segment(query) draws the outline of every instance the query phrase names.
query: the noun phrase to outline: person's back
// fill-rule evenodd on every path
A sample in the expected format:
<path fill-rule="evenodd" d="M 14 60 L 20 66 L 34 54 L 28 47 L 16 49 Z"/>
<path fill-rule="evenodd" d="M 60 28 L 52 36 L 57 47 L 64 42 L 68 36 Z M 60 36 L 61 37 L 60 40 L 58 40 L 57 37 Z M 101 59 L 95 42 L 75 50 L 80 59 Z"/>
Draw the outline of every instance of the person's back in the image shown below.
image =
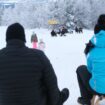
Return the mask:
<path fill-rule="evenodd" d="M 103 85 L 105 82 L 105 31 L 103 30 L 102 30 L 94 36 L 93 37 L 91 40 L 91 41 L 94 45 L 95 46 L 94 49 L 91 50 L 89 54 L 88 60 L 88 64 L 90 63 L 90 59 L 91 59 L 91 65 L 90 65 L 88 66 L 89 68 L 89 70 L 91 70 L 90 73 L 92 70 L 92 74 L 95 76 L 90 79 L 90 84 L 93 89 L 100 93 L 105 93 L 105 86 Z M 92 64 L 94 67 L 94 68 L 92 67 L 91 69 L 91 66 Z M 94 84 L 94 79 L 96 82 L 96 84 Z"/>
<path fill-rule="evenodd" d="M 69 95 L 69 91 L 66 89 L 64 89 L 61 93 L 60 91 L 57 84 L 57 79 L 54 71 L 52 66 L 50 62 L 46 56 L 42 51 L 35 49 L 31 49 L 25 46 L 25 41 L 26 43 L 24 29 L 19 23 L 16 23 L 9 26 L 6 33 L 6 39 L 7 43 L 6 47 L 0 50 L 0 105 L 61 105 L 67 99 Z"/>
<path fill-rule="evenodd" d="M 44 68 L 43 61 L 40 61 L 42 60 L 38 58 L 41 58 L 41 52 L 37 50 L 31 50 L 24 46 L 24 45 L 21 41 L 17 40 L 13 40 L 9 42 L 8 43 L 7 47 L 0 51 L 0 96 L 2 96 L 0 99 L 0 103 L 2 103 L 4 105 L 25 105 L 46 105 L 45 99 L 46 98 L 44 94 L 45 94 L 44 91 L 46 91 L 44 85 L 39 81 L 43 79 L 42 76 L 42 71 Z M 17 43 L 21 45 L 17 46 Z M 13 44 L 13 46 L 10 45 Z M 37 104 L 36 102 L 37 99 Z"/>

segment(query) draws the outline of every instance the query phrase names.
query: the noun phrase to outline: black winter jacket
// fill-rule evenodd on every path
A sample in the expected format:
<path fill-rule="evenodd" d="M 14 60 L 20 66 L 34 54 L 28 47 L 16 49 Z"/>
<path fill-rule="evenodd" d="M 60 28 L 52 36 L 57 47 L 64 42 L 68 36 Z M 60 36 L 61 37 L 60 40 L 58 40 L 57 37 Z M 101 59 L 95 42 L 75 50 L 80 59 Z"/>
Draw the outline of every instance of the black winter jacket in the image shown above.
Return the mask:
<path fill-rule="evenodd" d="M 45 56 L 43 52 L 35 49 L 31 49 L 25 46 L 24 42 L 23 42 L 19 40 L 10 40 L 7 44 L 5 48 L 1 49 L 0 54 L 0 105 L 57 105 L 57 104 L 60 100 L 60 92 L 57 85 L 57 79 L 51 64 L 47 57 Z"/>

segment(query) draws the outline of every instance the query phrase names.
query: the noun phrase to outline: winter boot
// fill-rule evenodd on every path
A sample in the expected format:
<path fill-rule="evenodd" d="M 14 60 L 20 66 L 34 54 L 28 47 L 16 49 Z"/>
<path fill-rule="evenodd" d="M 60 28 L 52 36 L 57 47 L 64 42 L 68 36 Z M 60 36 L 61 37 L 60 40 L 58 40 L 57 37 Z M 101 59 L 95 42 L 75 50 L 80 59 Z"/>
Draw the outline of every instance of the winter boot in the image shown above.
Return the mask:
<path fill-rule="evenodd" d="M 82 97 L 79 97 L 78 100 L 77 100 L 80 105 L 91 105 L 91 103 L 89 99 L 86 99 Z"/>

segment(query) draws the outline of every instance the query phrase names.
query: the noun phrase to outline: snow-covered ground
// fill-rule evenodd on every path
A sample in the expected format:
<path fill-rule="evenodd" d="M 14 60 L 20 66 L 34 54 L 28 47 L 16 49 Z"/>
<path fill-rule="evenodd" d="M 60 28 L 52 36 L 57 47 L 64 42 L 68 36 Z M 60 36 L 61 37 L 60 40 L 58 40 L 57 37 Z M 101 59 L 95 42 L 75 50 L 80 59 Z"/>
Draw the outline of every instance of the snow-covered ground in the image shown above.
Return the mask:
<path fill-rule="evenodd" d="M 32 47 L 32 45 L 30 41 L 31 35 L 33 31 L 37 34 L 38 38 L 39 39 L 43 39 L 46 45 L 45 52 L 48 57 L 50 60 L 55 70 L 58 80 L 58 84 L 60 89 L 65 88 L 65 87 L 69 88 L 70 92 L 70 96 L 68 100 L 64 105 L 78 105 L 77 101 L 77 97 L 80 96 L 78 85 L 77 79 L 76 76 L 76 69 L 79 65 L 86 64 L 86 61 L 85 56 L 83 52 L 85 47 L 85 43 L 87 43 L 89 39 L 90 39 L 93 34 L 93 31 L 84 30 L 83 34 L 76 34 L 75 32 L 72 34 L 67 34 L 67 36 L 59 37 L 61 36 L 55 37 L 51 37 L 50 34 L 50 30 L 44 29 L 35 29 L 33 30 L 27 30 L 25 31 L 26 35 L 27 43 L 25 44 L 29 47 Z M 0 27 L 0 49 L 4 47 L 6 44 L 5 39 L 5 35 L 6 27 Z"/>

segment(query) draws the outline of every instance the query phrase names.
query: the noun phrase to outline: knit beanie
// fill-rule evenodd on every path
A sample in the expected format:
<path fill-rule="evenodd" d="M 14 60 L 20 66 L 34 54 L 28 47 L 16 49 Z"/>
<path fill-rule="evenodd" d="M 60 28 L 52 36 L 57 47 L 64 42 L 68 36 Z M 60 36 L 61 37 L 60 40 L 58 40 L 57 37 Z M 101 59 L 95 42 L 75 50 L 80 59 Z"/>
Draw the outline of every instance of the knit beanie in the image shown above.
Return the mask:
<path fill-rule="evenodd" d="M 104 30 L 105 30 L 105 14 L 103 14 L 99 16 L 97 23 L 94 28 L 94 32 L 96 35 L 99 31 Z"/>
<path fill-rule="evenodd" d="M 105 14 L 103 14 L 99 16 L 97 24 L 101 25 L 105 25 Z"/>
<path fill-rule="evenodd" d="M 105 25 L 102 25 L 96 24 L 94 28 L 94 33 L 96 34 L 100 32 L 102 30 L 104 30 L 105 32 Z"/>
<path fill-rule="evenodd" d="M 15 24 L 10 24 L 12 25 L 8 26 L 6 33 L 6 41 L 8 41 L 14 39 L 18 39 L 24 41 L 22 42 L 26 42 L 24 29 L 22 25 L 18 23 L 13 23 Z"/>

